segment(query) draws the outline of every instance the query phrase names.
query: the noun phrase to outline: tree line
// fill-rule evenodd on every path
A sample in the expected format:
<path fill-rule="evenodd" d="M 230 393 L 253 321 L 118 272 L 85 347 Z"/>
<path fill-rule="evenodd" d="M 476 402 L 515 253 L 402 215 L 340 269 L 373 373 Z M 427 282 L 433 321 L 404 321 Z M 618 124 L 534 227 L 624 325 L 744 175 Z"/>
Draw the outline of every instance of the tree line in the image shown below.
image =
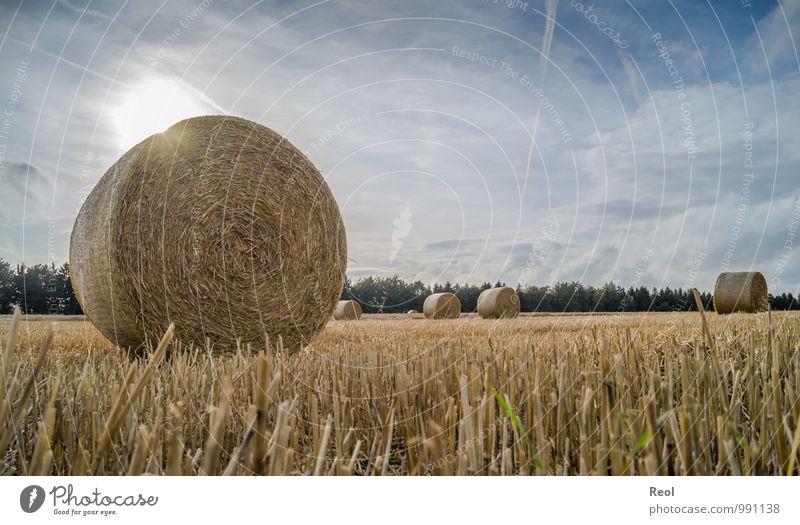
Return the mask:
<path fill-rule="evenodd" d="M 516 286 L 523 312 L 591 312 L 687 311 L 696 309 L 694 298 L 690 290 L 666 287 L 662 289 L 648 288 L 643 286 L 624 288 L 612 282 L 597 287 L 576 282 L 558 282 L 551 286 Z M 59 266 L 43 264 L 28 266 L 21 264 L 14 266 L 0 257 L 0 314 L 9 314 L 17 304 L 25 314 L 56 314 L 77 315 L 82 313 L 70 280 L 68 262 Z M 341 298 L 357 300 L 365 313 L 404 313 L 411 310 L 421 311 L 426 297 L 432 293 L 451 292 L 458 296 L 464 313 L 476 311 L 478 297 L 482 291 L 495 286 L 507 286 L 501 282 L 491 283 L 485 282 L 480 285 L 443 283 L 430 286 L 420 281 L 406 281 L 395 275 L 386 277 L 365 277 L 354 281 L 347 277 Z M 800 310 L 797 299 L 790 293 L 769 297 L 772 310 Z M 713 309 L 711 293 L 704 292 L 700 294 L 706 309 Z"/>
<path fill-rule="evenodd" d="M 12 313 L 14 305 L 19 305 L 23 313 L 30 314 L 54 314 L 77 315 L 83 313 L 74 293 L 69 275 L 69 266 L 67 262 L 56 268 L 55 263 L 29 266 L 22 264 L 14 266 L 0 257 L 0 314 Z"/>
<path fill-rule="evenodd" d="M 558 282 L 551 286 L 516 286 L 523 312 L 591 312 L 696 311 L 695 299 L 690 289 L 666 287 L 662 289 L 648 288 L 644 286 L 624 288 L 612 282 L 597 287 L 576 282 Z M 459 298 L 463 312 L 475 312 L 480 292 L 489 288 L 507 285 L 501 282 L 491 283 L 485 282 L 480 285 L 464 284 L 436 284 L 431 287 L 420 281 L 408 282 L 396 276 L 383 277 L 365 277 L 355 281 L 347 278 L 341 298 L 345 300 L 354 300 L 360 303 L 365 313 L 404 313 L 411 310 L 421 311 L 425 298 L 432 293 L 452 292 Z M 797 299 L 789 292 L 776 296 L 770 295 L 769 300 L 773 310 L 800 310 Z M 701 298 L 706 311 L 713 309 L 712 294 L 702 291 Z"/>

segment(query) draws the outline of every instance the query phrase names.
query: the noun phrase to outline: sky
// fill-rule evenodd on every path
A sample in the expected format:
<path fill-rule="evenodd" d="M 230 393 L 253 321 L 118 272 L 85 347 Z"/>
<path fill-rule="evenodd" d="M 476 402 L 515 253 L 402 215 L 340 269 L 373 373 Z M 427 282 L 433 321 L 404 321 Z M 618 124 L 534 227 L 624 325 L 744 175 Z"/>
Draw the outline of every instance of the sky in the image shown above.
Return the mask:
<path fill-rule="evenodd" d="M 800 128 L 800 64 L 795 37 L 800 33 L 800 2 L 605 1 L 463 0 L 429 2 L 380 0 L 224 2 L 220 0 L 93 1 L 83 0 L 31 1 L 1 0 L 0 15 L 0 259 L 31 264 L 67 261 L 70 232 L 81 204 L 103 173 L 132 145 L 182 119 L 201 114 L 231 114 L 254 120 L 284 135 L 310 158 L 330 185 L 345 220 L 350 277 L 394 275 L 427 283 L 503 281 L 543 286 L 558 281 L 712 289 L 718 272 L 754 270 L 764 272 L 772 292 L 797 292 L 800 285 L 800 149 L 795 145 Z"/>

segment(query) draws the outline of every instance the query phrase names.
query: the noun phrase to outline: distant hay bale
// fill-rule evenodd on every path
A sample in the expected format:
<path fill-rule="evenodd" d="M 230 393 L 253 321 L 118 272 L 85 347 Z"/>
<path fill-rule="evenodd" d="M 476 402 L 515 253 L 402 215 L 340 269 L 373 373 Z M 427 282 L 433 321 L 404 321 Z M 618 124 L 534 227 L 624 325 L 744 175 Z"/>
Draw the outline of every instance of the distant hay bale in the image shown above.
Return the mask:
<path fill-rule="evenodd" d="M 281 337 L 286 351 L 296 351 L 323 328 L 339 299 L 346 269 L 346 236 L 339 209 L 327 184 L 309 160 L 288 141 L 264 126 L 237 117 L 207 116 L 184 120 L 132 147 L 104 174 L 84 203 L 73 227 L 70 249 L 70 273 L 76 295 L 86 315 L 107 338 L 122 347 L 138 347 L 148 339 L 157 341 L 171 321 L 176 324 L 176 335 L 183 343 L 204 346 L 207 337 L 217 350 L 236 349 L 236 340 L 262 350 L 267 336 L 273 344 Z"/>
<path fill-rule="evenodd" d="M 412 309 L 407 312 L 407 315 L 417 315 L 419 312 L 416 310 Z"/>
<path fill-rule="evenodd" d="M 453 293 L 446 292 L 429 295 L 425 300 L 423 306 L 423 311 L 425 318 L 432 319 L 455 319 L 460 317 L 461 305 L 459 299 Z"/>
<path fill-rule="evenodd" d="M 351 300 L 343 300 L 338 302 L 334 311 L 334 318 L 337 320 L 359 320 L 362 314 L 362 308 L 358 302 Z"/>
<path fill-rule="evenodd" d="M 477 302 L 477 308 L 479 316 L 483 319 L 490 319 L 513 318 L 517 317 L 520 311 L 520 302 L 519 297 L 515 290 L 509 287 L 498 287 L 484 290 L 480 295 Z"/>
<path fill-rule="evenodd" d="M 769 308 L 767 283 L 765 277 L 759 272 L 727 272 L 719 275 L 716 281 L 713 298 L 715 311 L 719 314 L 727 314 L 735 312 L 758 312 L 765 311 Z"/>

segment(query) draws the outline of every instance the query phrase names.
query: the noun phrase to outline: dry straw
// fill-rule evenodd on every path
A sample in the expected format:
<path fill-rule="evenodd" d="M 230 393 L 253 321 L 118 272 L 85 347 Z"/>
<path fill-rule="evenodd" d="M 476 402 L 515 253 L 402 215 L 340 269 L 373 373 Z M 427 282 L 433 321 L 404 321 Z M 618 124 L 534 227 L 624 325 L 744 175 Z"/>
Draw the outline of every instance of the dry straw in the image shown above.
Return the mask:
<path fill-rule="evenodd" d="M 70 272 L 78 300 L 89 318 L 106 337 L 122 347 L 138 347 L 148 339 L 156 342 L 171 321 L 175 323 L 177 339 L 202 347 L 208 340 L 217 350 L 234 349 L 237 341 L 263 348 L 267 335 L 272 342 L 282 338 L 285 350 L 296 351 L 322 328 L 333 311 L 342 288 L 346 263 L 346 237 L 340 213 L 327 184 L 309 160 L 285 139 L 264 126 L 236 117 L 206 116 L 181 121 L 164 132 L 149 137 L 128 151 L 105 173 L 82 206 L 71 235 Z"/>
<path fill-rule="evenodd" d="M 44 320 L 29 320 L 21 330 L 19 315 L 0 326 L 0 391 L 0 474 L 56 475 L 189 474 L 376 475 L 760 475 L 800 474 L 797 462 L 800 445 L 800 312 L 775 312 L 769 324 L 758 316 L 709 316 L 684 312 L 659 315 L 579 316 L 527 317 L 496 324 L 474 318 L 459 320 L 457 338 L 451 322 L 407 323 L 377 316 L 358 323 L 330 323 L 303 354 L 286 358 L 267 352 L 256 355 L 174 351 L 166 358 L 163 344 L 142 359 L 130 360 L 83 321 L 60 321 L 58 329 L 50 333 Z"/>
<path fill-rule="evenodd" d="M 459 299 L 453 293 L 446 292 L 429 295 L 426 299 L 423 306 L 423 311 L 425 318 L 432 319 L 457 319 L 460 315 L 461 305 Z"/>
<path fill-rule="evenodd" d="M 714 291 L 714 306 L 717 314 L 727 314 L 735 312 L 756 312 L 765 311 L 769 308 L 767 283 L 765 277 L 759 272 L 729 272 L 718 275 Z"/>
<path fill-rule="evenodd" d="M 337 320 L 357 320 L 361 318 L 362 312 L 362 308 L 358 302 L 351 300 L 343 300 L 338 302 L 334 311 L 334 318 Z"/>
<path fill-rule="evenodd" d="M 509 287 L 498 287 L 485 290 L 480 294 L 477 303 L 477 308 L 480 318 L 487 319 L 513 318 L 517 317 L 520 311 L 520 300 L 515 290 Z"/>

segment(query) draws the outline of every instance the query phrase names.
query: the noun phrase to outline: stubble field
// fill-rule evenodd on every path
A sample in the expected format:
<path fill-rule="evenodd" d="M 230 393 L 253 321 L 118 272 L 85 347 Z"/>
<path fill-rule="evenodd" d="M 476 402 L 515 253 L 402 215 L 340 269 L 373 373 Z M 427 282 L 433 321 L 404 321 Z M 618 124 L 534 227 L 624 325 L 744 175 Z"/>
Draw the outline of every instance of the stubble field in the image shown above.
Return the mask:
<path fill-rule="evenodd" d="M 487 475 L 537 474 L 572 475 L 686 474 L 691 475 L 773 475 L 798 473 L 797 458 L 800 441 L 800 315 L 794 313 L 706 315 L 707 330 L 698 312 L 603 315 L 541 315 L 494 322 L 467 316 L 455 321 L 429 321 L 402 316 L 366 316 L 360 321 L 330 322 L 310 347 L 295 355 L 261 353 L 256 348 L 218 357 L 204 349 L 182 350 L 173 342 L 134 358 L 116 349 L 82 318 L 23 318 L 15 331 L 11 317 L 0 318 L 0 336 L 5 343 L 0 382 L 0 474 L 186 474 Z M 51 341 L 47 329 L 54 320 Z"/>

